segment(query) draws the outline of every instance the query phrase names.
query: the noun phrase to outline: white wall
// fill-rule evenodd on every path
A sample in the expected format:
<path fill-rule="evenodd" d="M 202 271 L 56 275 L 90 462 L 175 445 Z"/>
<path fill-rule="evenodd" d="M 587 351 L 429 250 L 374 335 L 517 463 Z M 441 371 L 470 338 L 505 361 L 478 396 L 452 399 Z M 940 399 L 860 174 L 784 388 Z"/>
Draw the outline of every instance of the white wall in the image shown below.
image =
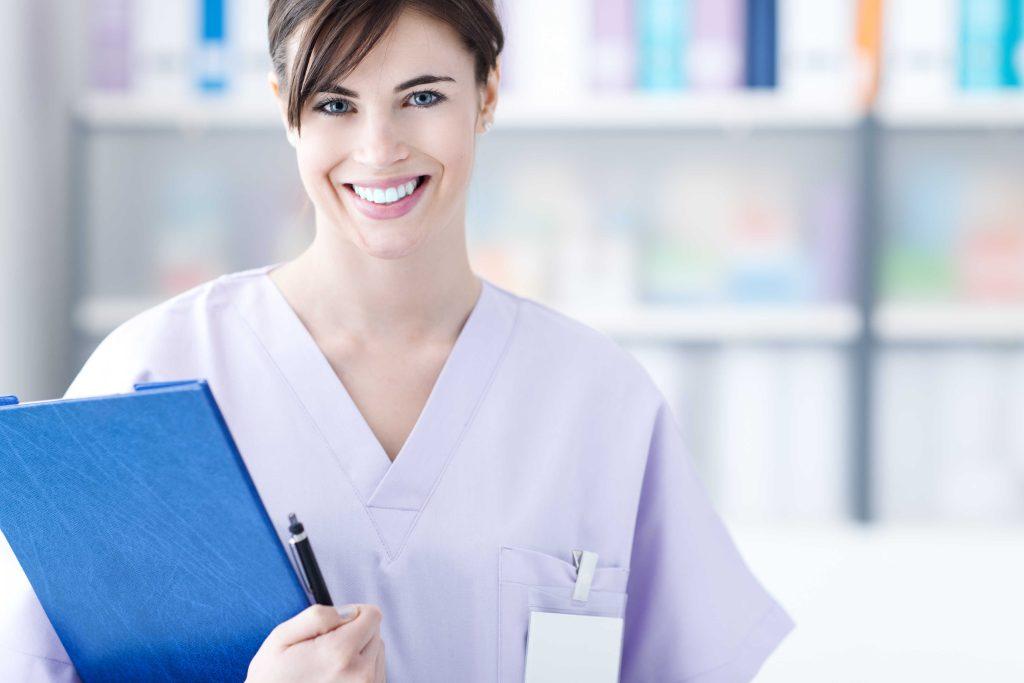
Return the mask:
<path fill-rule="evenodd" d="M 69 39 L 79 4 L 55 0 L 5 0 L 0 3 L 0 121 L 0 394 L 15 393 L 25 399 L 50 398 L 63 392 L 71 370 L 68 359 L 70 320 L 67 295 L 70 281 L 66 187 L 68 126 L 67 106 L 77 82 L 77 70 L 72 68 L 77 44 Z"/>

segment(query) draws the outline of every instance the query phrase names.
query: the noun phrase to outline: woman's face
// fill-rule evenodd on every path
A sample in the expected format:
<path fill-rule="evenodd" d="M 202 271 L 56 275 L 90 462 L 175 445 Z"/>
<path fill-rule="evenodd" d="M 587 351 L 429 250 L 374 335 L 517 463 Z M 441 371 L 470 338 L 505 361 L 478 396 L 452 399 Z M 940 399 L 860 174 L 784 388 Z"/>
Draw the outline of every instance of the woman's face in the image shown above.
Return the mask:
<path fill-rule="evenodd" d="M 493 73 L 485 91 L 474 79 L 474 57 L 449 25 L 416 12 L 406 10 L 370 53 L 338 86 L 338 92 L 315 93 L 304 106 L 301 116 L 301 137 L 290 131 L 289 139 L 296 148 L 301 180 L 316 209 L 318 230 L 338 231 L 338 237 L 349 240 L 368 255 L 388 259 L 402 258 L 432 239 L 463 239 L 465 203 L 475 152 L 476 133 L 483 132 L 481 110 L 496 94 L 498 73 Z M 285 106 L 274 75 L 270 82 L 284 114 Z M 294 56 L 298 37 L 292 37 L 290 61 Z"/>

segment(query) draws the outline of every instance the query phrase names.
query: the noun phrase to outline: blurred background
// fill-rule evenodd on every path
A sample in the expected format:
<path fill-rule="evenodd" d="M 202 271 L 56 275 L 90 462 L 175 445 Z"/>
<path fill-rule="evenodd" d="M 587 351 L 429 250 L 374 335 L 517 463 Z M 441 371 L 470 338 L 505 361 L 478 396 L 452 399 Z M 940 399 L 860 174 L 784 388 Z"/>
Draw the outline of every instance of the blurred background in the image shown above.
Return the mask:
<path fill-rule="evenodd" d="M 1024 241 L 1024 0 L 497 0 L 507 33 L 501 101 L 493 130 L 481 138 L 466 225 L 476 272 L 516 293 L 542 301 L 607 333 L 641 360 L 672 402 L 704 481 L 752 568 L 799 624 L 762 671 L 758 681 L 1024 681 Z M 0 391 L 32 399 L 59 397 L 97 342 L 133 313 L 219 274 L 286 259 L 301 251 L 312 235 L 312 214 L 267 86 L 266 0 L 3 0 L 0 21 Z"/>

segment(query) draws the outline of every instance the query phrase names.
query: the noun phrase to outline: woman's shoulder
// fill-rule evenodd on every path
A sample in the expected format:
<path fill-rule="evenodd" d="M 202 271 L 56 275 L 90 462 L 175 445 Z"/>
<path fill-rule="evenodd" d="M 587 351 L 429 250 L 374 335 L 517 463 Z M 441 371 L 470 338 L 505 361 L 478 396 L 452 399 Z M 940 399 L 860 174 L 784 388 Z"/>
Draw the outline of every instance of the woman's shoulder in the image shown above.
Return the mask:
<path fill-rule="evenodd" d="M 660 392 L 644 366 L 611 335 L 546 303 L 513 293 L 496 285 L 492 285 L 504 296 L 513 298 L 518 304 L 516 331 L 521 346 L 529 350 L 536 360 L 545 362 L 556 371 L 555 378 L 566 373 L 577 373 L 592 381 L 599 381 L 619 388 L 647 394 L 654 400 L 660 400 Z"/>
<path fill-rule="evenodd" d="M 114 328 L 94 349 L 65 396 L 82 396 L 131 390 L 133 383 L 149 381 L 163 369 L 174 368 L 188 369 L 196 365 L 190 356 L 202 352 L 202 343 L 212 341 L 208 337 L 223 326 L 219 323 L 231 310 L 232 304 L 249 293 L 272 266 L 261 267 L 226 274 L 200 284 L 137 313 Z"/>
<path fill-rule="evenodd" d="M 148 308 L 134 315 L 119 325 L 104 339 L 104 343 L 113 343 L 121 341 L 136 341 L 171 331 L 181 331 L 197 324 L 205 325 L 209 318 L 219 315 L 249 289 L 259 285 L 260 280 L 273 266 L 268 265 L 225 274 L 197 285 Z"/>

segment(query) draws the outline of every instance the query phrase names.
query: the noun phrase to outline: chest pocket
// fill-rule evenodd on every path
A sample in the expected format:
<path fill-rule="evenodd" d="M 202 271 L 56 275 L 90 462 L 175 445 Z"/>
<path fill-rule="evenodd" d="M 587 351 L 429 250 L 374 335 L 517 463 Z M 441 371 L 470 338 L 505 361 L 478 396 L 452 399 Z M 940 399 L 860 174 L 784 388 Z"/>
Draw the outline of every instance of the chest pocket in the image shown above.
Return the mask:
<path fill-rule="evenodd" d="M 503 683 L 522 683 L 524 677 L 528 627 L 531 611 L 540 611 L 599 616 L 624 617 L 626 609 L 628 569 L 620 567 L 596 566 L 587 602 L 574 601 L 573 596 L 577 571 L 571 562 L 552 555 L 525 548 L 504 546 L 500 548 L 498 591 L 498 682 Z"/>

